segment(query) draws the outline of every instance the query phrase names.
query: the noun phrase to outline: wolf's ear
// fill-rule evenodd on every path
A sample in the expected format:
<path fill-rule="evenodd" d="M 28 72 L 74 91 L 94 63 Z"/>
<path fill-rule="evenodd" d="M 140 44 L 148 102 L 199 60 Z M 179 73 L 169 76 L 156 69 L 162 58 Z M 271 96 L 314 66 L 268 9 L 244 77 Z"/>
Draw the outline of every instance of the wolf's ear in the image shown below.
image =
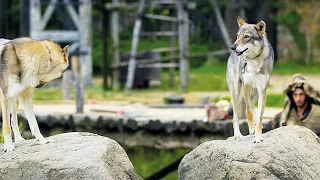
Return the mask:
<path fill-rule="evenodd" d="M 63 50 L 68 57 L 69 54 L 69 45 L 66 45 L 63 49 Z"/>
<path fill-rule="evenodd" d="M 237 22 L 239 26 L 240 27 L 245 24 L 247 23 L 242 19 L 242 18 L 238 16 L 237 18 Z"/>
<path fill-rule="evenodd" d="M 259 35 L 259 36 L 263 36 L 265 33 L 266 27 L 266 23 L 263 21 L 261 21 L 254 26 L 257 31 Z"/>

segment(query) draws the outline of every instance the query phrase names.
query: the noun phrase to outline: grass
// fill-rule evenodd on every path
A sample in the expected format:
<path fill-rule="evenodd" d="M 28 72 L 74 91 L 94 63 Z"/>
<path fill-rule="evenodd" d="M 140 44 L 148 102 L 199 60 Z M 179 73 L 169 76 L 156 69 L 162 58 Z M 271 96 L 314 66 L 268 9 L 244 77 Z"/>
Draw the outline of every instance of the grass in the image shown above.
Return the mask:
<path fill-rule="evenodd" d="M 156 104 L 163 104 L 163 97 L 173 93 L 175 94 L 179 94 L 179 72 L 176 70 L 175 81 L 175 87 L 169 87 L 169 77 L 168 73 L 165 69 L 161 74 L 161 85 L 150 89 L 146 89 L 134 90 L 131 95 L 126 95 L 123 90 L 115 91 L 108 90 L 104 91 L 101 86 L 103 80 L 98 76 L 94 78 L 95 87 L 85 89 L 85 100 L 93 99 L 99 101 L 126 101 L 131 103 Z M 211 101 L 217 101 L 220 99 L 230 99 L 229 94 L 222 94 L 228 91 L 225 75 L 226 67 L 226 62 L 217 60 L 211 64 L 205 63 L 201 66 L 197 68 L 191 67 L 189 83 L 187 88 L 187 92 L 183 94 L 186 99 L 186 103 L 199 103 L 200 93 L 217 93 L 221 92 L 222 95 L 213 96 Z M 302 65 L 294 61 L 290 61 L 287 63 L 275 63 L 273 74 L 276 75 L 291 75 L 295 73 L 310 74 L 315 74 L 319 73 L 320 64 L 314 63 L 307 65 Z M 51 103 L 55 101 L 60 101 L 62 98 L 62 91 L 60 86 L 56 88 L 48 88 L 40 89 L 35 91 L 34 100 L 43 102 L 47 99 Z M 267 107 L 283 107 L 284 95 L 280 92 L 278 93 L 268 93 Z"/>

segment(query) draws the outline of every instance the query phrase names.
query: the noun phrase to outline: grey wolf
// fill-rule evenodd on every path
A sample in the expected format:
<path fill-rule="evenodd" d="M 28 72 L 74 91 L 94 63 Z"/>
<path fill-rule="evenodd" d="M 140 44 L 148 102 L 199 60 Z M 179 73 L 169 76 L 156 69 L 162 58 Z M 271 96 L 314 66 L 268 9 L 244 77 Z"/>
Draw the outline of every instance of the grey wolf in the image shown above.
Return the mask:
<path fill-rule="evenodd" d="M 2 115 L 3 123 L 4 151 L 9 152 L 14 150 L 14 146 L 12 142 L 11 129 L 12 128 L 15 142 L 24 140 L 19 131 L 17 117 L 17 108 L 18 100 L 22 105 L 32 133 L 41 144 L 48 143 L 50 140 L 45 139 L 40 132 L 33 109 L 32 100 L 34 89 L 42 87 L 51 80 L 61 77 L 68 66 L 68 62 L 69 46 L 65 46 L 62 50 L 55 42 L 48 40 L 39 41 L 28 38 L 19 38 L 11 40 L 0 39 L 0 82 Z"/>
<path fill-rule="evenodd" d="M 295 74 L 284 91 L 286 95 L 286 99 L 283 112 L 278 115 L 277 122 L 277 126 L 284 126 L 299 125 L 304 126 L 312 130 L 319 135 L 320 133 L 320 93 L 313 88 L 303 76 L 299 74 Z"/>
<path fill-rule="evenodd" d="M 248 121 L 249 131 L 250 134 L 254 134 L 254 142 L 257 143 L 261 142 L 262 130 L 262 118 L 266 104 L 267 98 L 266 90 L 272 72 L 274 60 L 274 52 L 267 38 L 266 31 L 266 24 L 263 20 L 256 24 L 247 24 L 242 18 L 238 17 L 237 20 L 239 27 L 237 34 L 237 38 L 231 48 L 233 51 L 228 59 L 226 76 L 229 90 L 231 94 L 231 101 L 233 108 L 233 120 L 234 138 L 236 139 L 242 136 L 239 128 L 239 124 L 238 120 L 240 115 L 243 114 L 242 110 L 245 110 L 246 117 Z M 253 115 L 253 111 L 256 100 L 258 100 L 258 107 L 254 117 Z M 244 99 L 244 103 L 240 103 L 243 101 Z"/>

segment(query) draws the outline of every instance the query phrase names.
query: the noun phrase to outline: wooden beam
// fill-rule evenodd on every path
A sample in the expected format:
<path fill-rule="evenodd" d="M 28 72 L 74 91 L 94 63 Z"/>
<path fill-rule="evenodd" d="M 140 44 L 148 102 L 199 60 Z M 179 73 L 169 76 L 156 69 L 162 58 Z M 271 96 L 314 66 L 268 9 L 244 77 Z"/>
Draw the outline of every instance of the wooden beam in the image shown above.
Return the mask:
<path fill-rule="evenodd" d="M 65 5 L 66 3 L 67 10 L 69 13 L 73 22 L 77 28 L 78 30 L 80 27 L 79 17 L 75 9 L 71 3 L 70 0 L 64 0 Z"/>
<path fill-rule="evenodd" d="M 144 14 L 143 17 L 146 18 L 154 19 L 158 20 L 169 21 L 177 22 L 179 20 L 175 17 L 165 16 L 161 15 L 149 14 Z"/>
<path fill-rule="evenodd" d="M 142 32 L 141 31 L 140 36 L 176 36 L 177 34 L 177 32 L 171 31 L 161 31 L 157 32 Z"/>
<path fill-rule="evenodd" d="M 223 19 L 218 4 L 216 0 L 211 0 L 211 2 L 213 6 L 213 10 L 217 19 L 218 24 L 220 28 L 220 32 L 222 33 L 222 36 L 224 40 L 224 43 L 226 47 L 229 51 L 231 54 L 231 50 L 230 48 L 232 44 L 231 40 L 229 36 L 229 34 Z"/>
<path fill-rule="evenodd" d="M 160 47 L 162 48 L 157 48 L 149 50 L 144 50 L 137 52 L 137 55 L 146 53 L 150 52 L 154 53 L 169 52 L 169 51 L 172 52 L 177 51 L 180 49 L 177 47 Z M 121 52 L 121 56 L 130 56 L 130 53 L 132 52 Z"/>
<path fill-rule="evenodd" d="M 177 61 L 179 60 L 179 56 L 170 56 L 161 58 L 146 59 L 142 59 L 134 63 L 137 64 L 148 64 L 157 63 L 169 61 Z M 131 63 L 129 62 L 122 62 L 117 66 L 112 66 L 112 68 L 117 68 L 125 66 L 127 66 Z"/>
<path fill-rule="evenodd" d="M 41 22 L 41 30 L 44 30 L 47 24 L 48 23 L 51 16 L 55 8 L 57 1 L 58 0 L 51 0 L 47 8 L 48 9 L 46 9 Z"/>
<path fill-rule="evenodd" d="M 138 16 L 135 22 L 135 25 L 133 33 L 133 38 L 131 52 L 131 57 L 129 61 L 129 63 L 127 77 L 125 91 L 128 94 L 132 87 L 134 78 L 135 69 L 136 61 L 135 59 L 139 37 L 142 21 L 141 16 Z M 138 10 L 138 14 L 143 14 L 144 4 L 145 6 L 145 0 L 140 0 L 139 8 Z"/>
<path fill-rule="evenodd" d="M 33 37 L 37 37 L 37 39 L 50 39 L 57 42 L 69 42 L 78 41 L 79 39 L 79 32 L 77 31 L 72 31 L 64 30 L 66 31 L 54 30 L 49 30 L 51 31 L 34 32 L 36 31 L 31 32 L 31 36 Z"/>

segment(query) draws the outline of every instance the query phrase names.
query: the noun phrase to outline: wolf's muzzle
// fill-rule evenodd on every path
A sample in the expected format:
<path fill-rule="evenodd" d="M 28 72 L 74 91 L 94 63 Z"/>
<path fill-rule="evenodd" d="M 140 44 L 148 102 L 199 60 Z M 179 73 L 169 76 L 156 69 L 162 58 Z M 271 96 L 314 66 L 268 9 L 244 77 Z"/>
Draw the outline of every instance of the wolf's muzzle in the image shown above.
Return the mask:
<path fill-rule="evenodd" d="M 40 81 L 40 83 L 34 88 L 41 88 L 45 86 L 47 82 Z"/>
<path fill-rule="evenodd" d="M 235 51 L 237 46 L 234 44 L 231 46 L 231 48 L 234 52 Z"/>

